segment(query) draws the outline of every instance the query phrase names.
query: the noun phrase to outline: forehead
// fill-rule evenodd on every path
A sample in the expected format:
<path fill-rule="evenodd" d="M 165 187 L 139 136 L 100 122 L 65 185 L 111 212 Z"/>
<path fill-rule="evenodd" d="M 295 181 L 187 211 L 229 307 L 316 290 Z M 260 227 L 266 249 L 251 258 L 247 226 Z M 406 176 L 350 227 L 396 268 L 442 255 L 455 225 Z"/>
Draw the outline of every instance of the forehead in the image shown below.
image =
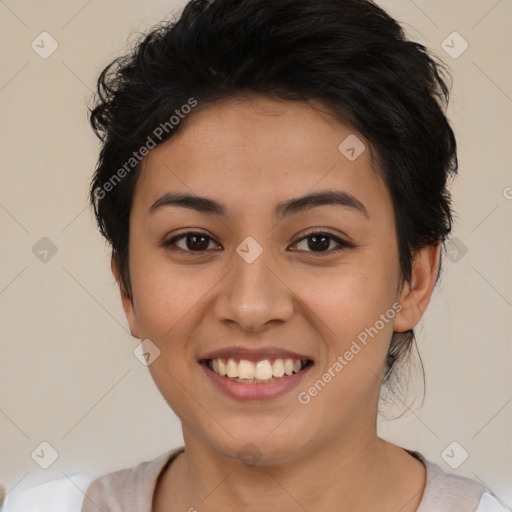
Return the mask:
<path fill-rule="evenodd" d="M 366 196 L 370 203 L 368 210 L 377 210 L 390 201 L 387 189 L 375 167 L 370 145 L 352 126 L 338 121 L 325 105 L 318 101 L 305 102 L 279 100 L 257 96 L 232 98 L 197 108 L 183 121 L 183 125 L 175 135 L 151 151 L 144 160 L 135 195 L 136 203 L 154 201 L 164 192 L 175 190 L 205 196 L 215 196 L 233 202 L 233 208 L 247 211 L 249 206 L 301 195 L 320 189 L 341 189 L 353 195 Z"/>

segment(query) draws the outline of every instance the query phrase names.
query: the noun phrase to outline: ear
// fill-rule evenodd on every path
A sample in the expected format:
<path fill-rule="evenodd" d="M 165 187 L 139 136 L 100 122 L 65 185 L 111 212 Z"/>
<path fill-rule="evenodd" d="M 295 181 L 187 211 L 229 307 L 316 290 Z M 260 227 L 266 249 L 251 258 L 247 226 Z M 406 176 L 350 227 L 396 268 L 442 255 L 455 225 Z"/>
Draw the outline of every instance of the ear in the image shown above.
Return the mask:
<path fill-rule="evenodd" d="M 394 332 L 403 332 L 413 328 L 418 324 L 430 301 L 440 264 L 440 254 L 441 244 L 436 245 L 430 245 L 418 251 L 413 258 L 411 279 L 409 283 L 405 283 L 400 295 L 399 300 L 402 308 L 395 317 L 394 324 Z"/>
<path fill-rule="evenodd" d="M 112 271 L 120 290 L 122 305 L 129 325 L 130 331 L 133 337 L 140 339 L 136 316 L 132 299 L 122 282 L 121 278 L 121 274 L 118 261 L 113 255 L 111 261 L 111 267 Z"/>

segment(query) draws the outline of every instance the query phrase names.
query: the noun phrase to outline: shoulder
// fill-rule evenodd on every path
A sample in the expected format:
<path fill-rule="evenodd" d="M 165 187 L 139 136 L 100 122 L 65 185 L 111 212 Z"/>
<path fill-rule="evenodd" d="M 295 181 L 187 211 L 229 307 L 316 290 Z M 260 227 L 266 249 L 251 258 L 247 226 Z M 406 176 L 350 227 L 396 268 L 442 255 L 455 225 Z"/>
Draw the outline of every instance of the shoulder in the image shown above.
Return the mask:
<path fill-rule="evenodd" d="M 488 489 L 479 483 L 471 479 L 446 472 L 437 465 L 431 462 L 418 452 L 408 452 L 423 462 L 426 468 L 426 484 L 423 497 L 417 512 L 477 512 L 500 511 L 500 504 L 492 495 Z"/>
<path fill-rule="evenodd" d="M 154 491 L 157 479 L 162 469 L 184 448 L 178 448 L 166 452 L 153 460 L 141 462 L 136 467 L 124 469 L 107 474 L 93 480 L 86 492 L 81 512 L 97 512 L 99 508 L 103 512 L 121 512 L 150 510 Z"/>

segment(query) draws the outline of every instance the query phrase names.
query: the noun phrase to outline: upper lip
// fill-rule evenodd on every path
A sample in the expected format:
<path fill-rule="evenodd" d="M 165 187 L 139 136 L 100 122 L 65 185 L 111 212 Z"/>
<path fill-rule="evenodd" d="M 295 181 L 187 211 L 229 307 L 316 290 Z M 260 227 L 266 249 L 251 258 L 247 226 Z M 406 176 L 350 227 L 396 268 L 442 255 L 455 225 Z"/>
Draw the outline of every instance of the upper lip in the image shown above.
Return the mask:
<path fill-rule="evenodd" d="M 254 348 L 248 348 L 241 346 L 233 346 L 217 349 L 209 352 L 202 355 L 198 360 L 216 359 L 220 358 L 225 359 L 231 358 L 248 360 L 254 362 L 261 361 L 267 359 L 287 359 L 312 360 L 312 358 L 306 355 L 276 347 Z"/>

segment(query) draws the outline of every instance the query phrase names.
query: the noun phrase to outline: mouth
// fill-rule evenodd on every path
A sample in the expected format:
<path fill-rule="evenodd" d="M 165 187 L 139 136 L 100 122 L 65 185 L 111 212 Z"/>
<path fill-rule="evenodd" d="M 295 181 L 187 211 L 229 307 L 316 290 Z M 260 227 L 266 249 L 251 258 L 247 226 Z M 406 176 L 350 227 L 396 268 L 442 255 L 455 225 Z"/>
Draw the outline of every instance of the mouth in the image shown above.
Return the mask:
<path fill-rule="evenodd" d="M 237 358 L 216 358 L 212 359 L 203 359 L 198 362 L 217 375 L 235 382 L 246 384 L 266 384 L 290 377 L 300 373 L 314 364 L 311 359 L 276 358 L 263 359 L 254 362 L 247 359 Z"/>
<path fill-rule="evenodd" d="M 279 398 L 287 394 L 297 387 L 314 365 L 312 359 L 277 358 L 265 359 L 257 356 L 254 360 L 232 357 L 213 357 L 199 360 L 200 365 L 213 388 L 231 399 L 242 401 L 265 401 Z"/>
<path fill-rule="evenodd" d="M 256 400 L 260 401 L 278 398 L 288 393 L 300 384 L 315 365 L 315 360 L 308 354 L 296 352 L 277 346 L 268 346 L 251 347 L 239 345 L 216 349 L 200 355 L 198 361 L 209 383 L 213 385 L 213 389 L 218 391 L 232 399 L 246 401 Z"/>

